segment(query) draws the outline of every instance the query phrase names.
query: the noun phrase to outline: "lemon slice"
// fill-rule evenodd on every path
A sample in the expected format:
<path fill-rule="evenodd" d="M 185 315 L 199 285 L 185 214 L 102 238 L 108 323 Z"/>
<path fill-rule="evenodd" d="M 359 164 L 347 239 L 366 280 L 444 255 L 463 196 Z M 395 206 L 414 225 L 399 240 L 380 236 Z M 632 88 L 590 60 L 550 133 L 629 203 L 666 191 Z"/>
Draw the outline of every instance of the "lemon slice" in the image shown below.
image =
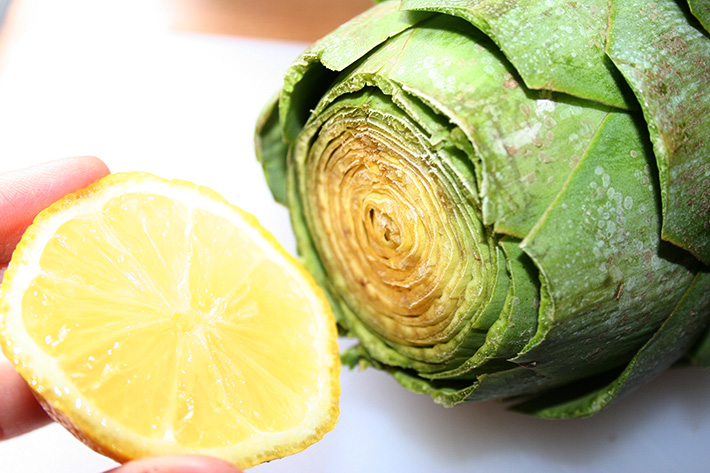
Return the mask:
<path fill-rule="evenodd" d="M 323 437 L 337 423 L 340 368 L 335 321 L 322 291 L 294 258 L 250 215 L 228 203 L 214 191 L 182 181 L 169 181 L 144 173 L 113 174 L 43 210 L 23 237 L 3 278 L 0 306 L 0 340 L 4 352 L 35 392 L 48 413 L 89 446 L 121 462 L 151 455 L 195 453 L 221 457 L 243 468 L 300 451 Z"/>

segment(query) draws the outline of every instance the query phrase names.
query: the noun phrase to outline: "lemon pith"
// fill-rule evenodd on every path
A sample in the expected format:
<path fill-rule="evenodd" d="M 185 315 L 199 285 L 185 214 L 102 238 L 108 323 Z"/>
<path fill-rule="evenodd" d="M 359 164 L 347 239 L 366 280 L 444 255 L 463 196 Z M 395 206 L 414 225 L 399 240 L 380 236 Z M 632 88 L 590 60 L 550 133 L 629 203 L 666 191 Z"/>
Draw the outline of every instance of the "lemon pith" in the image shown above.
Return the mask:
<path fill-rule="evenodd" d="M 230 205 L 212 191 L 183 182 L 167 181 L 141 173 L 111 175 L 77 196 L 69 197 L 41 214 L 20 245 L 4 278 L 1 331 L 5 352 L 56 416 L 95 448 L 120 460 L 163 453 L 205 453 L 224 457 L 244 467 L 301 450 L 331 429 L 337 416 L 338 365 L 334 323 L 324 298 L 307 274 L 252 217 Z"/>

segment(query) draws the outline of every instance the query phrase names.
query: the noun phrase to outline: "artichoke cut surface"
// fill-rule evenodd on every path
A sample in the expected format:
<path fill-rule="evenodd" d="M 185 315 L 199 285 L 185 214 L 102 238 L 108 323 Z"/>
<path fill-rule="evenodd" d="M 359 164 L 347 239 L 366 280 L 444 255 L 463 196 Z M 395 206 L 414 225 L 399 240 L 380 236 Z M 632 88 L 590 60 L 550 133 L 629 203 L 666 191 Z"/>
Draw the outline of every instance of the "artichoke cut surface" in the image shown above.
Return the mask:
<path fill-rule="evenodd" d="M 390 0 L 382 2 L 311 46 L 287 71 L 281 92 L 264 110 L 256 130 L 257 152 L 274 197 L 289 207 L 302 259 L 328 294 L 342 331 L 360 342 L 342 355 L 345 363 L 383 368 L 408 388 L 449 406 L 465 401 L 515 397 L 517 409 L 544 417 L 590 416 L 686 356 L 701 366 L 710 365 L 710 93 L 710 38 L 699 2 L 561 1 Z"/>

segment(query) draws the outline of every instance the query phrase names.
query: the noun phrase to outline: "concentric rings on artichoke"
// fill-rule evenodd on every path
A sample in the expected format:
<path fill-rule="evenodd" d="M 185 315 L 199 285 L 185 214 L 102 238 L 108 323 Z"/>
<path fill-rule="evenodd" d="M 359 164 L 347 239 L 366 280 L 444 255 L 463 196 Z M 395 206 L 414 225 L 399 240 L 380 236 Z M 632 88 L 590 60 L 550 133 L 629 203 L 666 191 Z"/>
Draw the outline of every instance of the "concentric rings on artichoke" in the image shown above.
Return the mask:
<path fill-rule="evenodd" d="M 474 205 L 466 201 L 470 194 L 459 189 L 460 176 L 450 166 L 446 150 L 431 150 L 427 134 L 405 115 L 396 116 L 397 107 L 379 93 L 341 99 L 319 116 L 324 122 L 312 128 L 318 131 L 308 148 L 298 182 L 303 196 L 303 210 L 312 239 L 327 273 L 333 275 L 332 286 L 349 307 L 357 308 L 358 317 L 371 329 L 393 344 L 417 347 L 428 347 L 451 340 L 463 324 L 478 315 L 477 307 L 483 307 L 490 296 L 490 281 L 495 281 L 495 257 Z"/>
<path fill-rule="evenodd" d="M 540 416 L 563 417 L 591 415 L 687 355 L 702 366 L 710 365 L 710 270 L 710 96 L 701 92 L 710 82 L 710 40 L 700 24 L 673 0 L 659 1 L 654 10 L 625 1 L 563 2 L 485 2 L 473 0 L 384 1 L 307 49 L 288 71 L 280 95 L 265 110 L 257 128 L 257 151 L 274 196 L 289 206 L 302 260 L 328 292 L 343 333 L 358 338 L 359 344 L 342 355 L 345 363 L 374 366 L 391 372 L 406 388 L 428 394 L 442 404 L 513 396 L 524 401 L 515 407 Z"/>

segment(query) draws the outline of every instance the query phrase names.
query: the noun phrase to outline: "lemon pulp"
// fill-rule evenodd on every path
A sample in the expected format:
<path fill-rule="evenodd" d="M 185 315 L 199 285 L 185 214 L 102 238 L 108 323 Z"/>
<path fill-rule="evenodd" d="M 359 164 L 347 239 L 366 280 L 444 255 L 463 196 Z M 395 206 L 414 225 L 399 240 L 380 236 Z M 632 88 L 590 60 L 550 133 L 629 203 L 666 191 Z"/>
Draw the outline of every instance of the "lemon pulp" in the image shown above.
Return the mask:
<path fill-rule="evenodd" d="M 301 266 L 250 216 L 232 206 L 207 189 L 140 173 L 110 176 L 79 197 L 71 197 L 40 214 L 18 248 L 5 277 L 0 325 L 4 349 L 53 415 L 89 446 L 121 461 L 142 456 L 169 453 L 213 453 L 245 467 L 304 449 L 333 427 L 337 418 L 338 376 L 339 370 L 335 324 L 323 295 Z"/>

